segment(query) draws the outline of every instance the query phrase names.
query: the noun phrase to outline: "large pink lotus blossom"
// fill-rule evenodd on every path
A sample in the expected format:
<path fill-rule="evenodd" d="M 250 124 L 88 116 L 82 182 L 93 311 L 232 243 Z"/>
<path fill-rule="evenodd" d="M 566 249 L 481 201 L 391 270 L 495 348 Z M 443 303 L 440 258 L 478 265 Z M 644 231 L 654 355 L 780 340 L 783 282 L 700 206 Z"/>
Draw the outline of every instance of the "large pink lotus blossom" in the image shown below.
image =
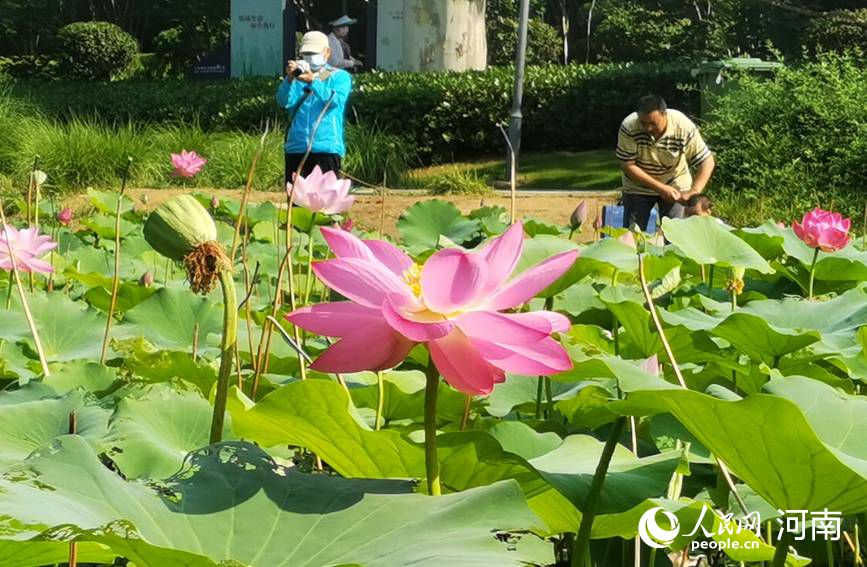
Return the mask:
<path fill-rule="evenodd" d="M 28 272 L 49 273 L 53 271 L 52 265 L 38 258 L 57 246 L 56 242 L 52 241 L 48 235 L 39 235 L 37 227 L 19 230 L 7 224 L 4 229 L 0 231 L 0 269 L 9 271 L 13 269 L 12 259 L 9 254 L 9 245 L 11 244 L 15 260 L 15 266 L 19 271 Z"/>
<path fill-rule="evenodd" d="M 174 168 L 173 175 L 181 177 L 190 178 L 194 176 L 201 171 L 207 160 L 199 155 L 194 151 L 187 152 L 185 149 L 179 154 L 171 153 L 171 160 Z"/>
<path fill-rule="evenodd" d="M 390 369 L 403 361 L 414 344 L 425 343 L 437 369 L 454 388 L 469 394 L 488 394 L 496 383 L 504 381 L 506 372 L 525 375 L 548 375 L 571 369 L 572 363 L 566 352 L 550 334 L 570 329 L 568 318 L 555 312 L 503 313 L 524 304 L 566 272 L 577 259 L 578 250 L 566 252 L 544 260 L 510 280 L 523 250 L 523 226 L 517 222 L 501 235 L 474 251 L 451 247 L 434 253 L 422 267 L 393 245 L 381 240 L 362 240 L 347 231 L 324 228 L 320 229 L 336 258 L 313 264 L 318 278 L 351 301 L 326 303 L 298 309 L 286 317 L 292 323 L 317 334 L 341 338 L 317 359 L 311 368 L 326 372 L 349 372 Z"/>
<path fill-rule="evenodd" d="M 292 192 L 292 184 L 287 184 L 287 191 L 291 194 L 293 202 L 308 209 L 314 213 L 337 214 L 344 212 L 350 208 L 354 202 L 354 197 L 349 194 L 351 181 L 338 179 L 333 171 L 323 172 L 317 165 L 307 177 L 296 176 L 294 187 Z"/>
<path fill-rule="evenodd" d="M 811 248 L 817 248 L 825 252 L 834 252 L 843 248 L 849 243 L 850 238 L 849 233 L 851 221 L 840 214 L 824 210 L 817 207 L 804 215 L 801 224 L 794 220 L 792 227 L 796 235 Z"/>

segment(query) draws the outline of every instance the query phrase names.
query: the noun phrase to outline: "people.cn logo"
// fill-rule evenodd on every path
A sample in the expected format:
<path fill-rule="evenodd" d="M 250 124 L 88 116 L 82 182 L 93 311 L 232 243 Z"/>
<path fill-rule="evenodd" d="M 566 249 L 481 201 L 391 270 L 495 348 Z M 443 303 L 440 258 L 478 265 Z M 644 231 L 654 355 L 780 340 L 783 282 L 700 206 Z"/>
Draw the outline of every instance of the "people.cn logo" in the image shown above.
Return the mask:
<path fill-rule="evenodd" d="M 663 548 L 667 547 L 672 543 L 679 533 L 680 529 L 678 518 L 672 513 L 664 510 L 660 507 L 655 507 L 646 511 L 639 520 L 638 531 L 641 541 L 653 548 Z M 656 521 L 657 512 L 661 512 L 668 520 L 672 529 L 663 529 Z"/>

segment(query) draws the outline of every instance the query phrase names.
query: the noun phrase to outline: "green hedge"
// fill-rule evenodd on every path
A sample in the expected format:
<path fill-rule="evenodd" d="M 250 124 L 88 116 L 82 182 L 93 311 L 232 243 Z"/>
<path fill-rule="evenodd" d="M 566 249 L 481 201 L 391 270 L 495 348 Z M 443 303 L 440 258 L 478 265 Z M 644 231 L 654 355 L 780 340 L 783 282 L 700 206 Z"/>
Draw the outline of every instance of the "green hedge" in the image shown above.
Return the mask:
<path fill-rule="evenodd" d="M 496 124 L 508 122 L 512 95 L 513 70 L 508 67 L 495 67 L 483 72 L 451 73 L 371 73 L 357 76 L 351 103 L 350 120 L 373 124 L 387 133 L 400 135 L 420 148 L 425 157 L 435 159 L 501 152 L 504 144 Z M 636 98 L 653 91 L 665 97 L 672 107 L 694 113 L 698 105 L 697 92 L 680 88 L 693 82 L 689 64 L 665 65 L 652 64 L 640 65 L 614 64 L 606 65 L 535 66 L 528 68 L 525 89 L 523 148 L 528 149 L 588 149 L 613 146 L 620 121 L 629 113 Z M 267 119 L 280 124 L 285 116 L 273 103 L 277 82 L 268 78 L 224 81 L 155 80 L 92 83 L 58 82 L 53 83 L 19 82 L 14 87 L 15 96 L 27 98 L 48 115 L 63 119 L 87 114 L 108 122 L 163 123 L 196 122 L 206 129 L 258 129 Z"/>
<path fill-rule="evenodd" d="M 748 77 L 741 78 L 740 87 L 715 100 L 713 117 L 702 131 L 716 152 L 718 165 L 713 182 L 713 192 L 729 205 L 721 214 L 740 224 L 756 223 L 756 219 L 776 218 L 788 221 L 815 205 L 844 212 L 858 219 L 862 217 L 867 196 L 867 69 L 862 58 L 826 55 L 817 62 L 797 68 L 782 68 L 772 80 L 763 81 Z"/>

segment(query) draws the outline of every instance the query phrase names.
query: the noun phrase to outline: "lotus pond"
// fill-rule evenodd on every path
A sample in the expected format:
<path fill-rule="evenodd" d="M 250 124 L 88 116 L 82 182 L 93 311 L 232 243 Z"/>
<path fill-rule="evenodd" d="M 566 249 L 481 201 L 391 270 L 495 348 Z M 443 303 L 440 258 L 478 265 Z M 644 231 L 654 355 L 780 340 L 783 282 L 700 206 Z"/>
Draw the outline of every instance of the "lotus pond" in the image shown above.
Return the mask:
<path fill-rule="evenodd" d="M 663 221 L 664 238 L 607 229 L 594 243 L 579 245 L 568 239 L 574 228 L 511 220 L 504 208 L 484 207 L 464 216 L 446 200 L 418 203 L 400 217 L 396 242 L 353 228 L 344 217 L 265 203 L 253 206 L 197 194 L 148 214 L 116 194 L 89 191 L 90 214 L 56 216 L 46 202 L 39 213 L 9 219 L 8 227 L 38 226 L 43 236 L 8 229 L 0 243 L 0 379 L 0 565 L 17 567 L 64 564 L 183 566 L 617 565 L 861 565 L 867 516 L 867 353 L 867 252 L 842 220 L 821 210 L 790 227 L 772 222 L 738 230 L 704 217 Z"/>

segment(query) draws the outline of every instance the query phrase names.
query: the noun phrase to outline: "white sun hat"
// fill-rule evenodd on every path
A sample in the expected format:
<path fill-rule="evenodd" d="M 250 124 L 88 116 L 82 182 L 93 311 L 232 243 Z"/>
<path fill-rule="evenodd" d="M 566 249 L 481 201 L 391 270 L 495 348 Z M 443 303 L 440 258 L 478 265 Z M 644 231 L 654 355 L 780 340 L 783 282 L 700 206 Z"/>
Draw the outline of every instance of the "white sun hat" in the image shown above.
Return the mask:
<path fill-rule="evenodd" d="M 348 15 L 344 15 L 339 18 L 331 22 L 330 21 L 330 25 L 334 27 L 349 26 L 357 23 L 357 19 L 350 18 Z"/>

